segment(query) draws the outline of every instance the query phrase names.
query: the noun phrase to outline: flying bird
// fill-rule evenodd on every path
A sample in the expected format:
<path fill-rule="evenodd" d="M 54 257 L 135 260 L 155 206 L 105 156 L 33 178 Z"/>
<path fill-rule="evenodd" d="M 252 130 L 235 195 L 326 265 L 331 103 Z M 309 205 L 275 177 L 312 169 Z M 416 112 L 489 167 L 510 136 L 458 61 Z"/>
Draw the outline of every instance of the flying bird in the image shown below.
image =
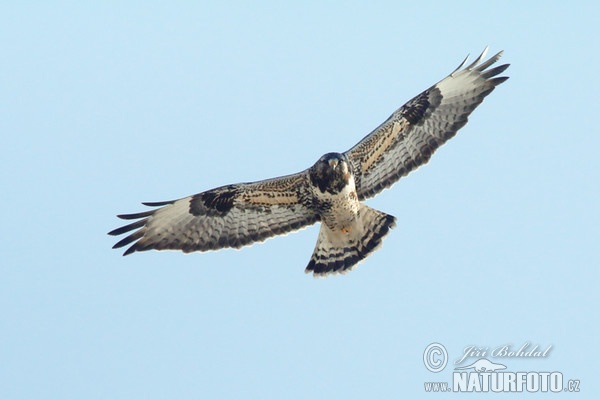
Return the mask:
<path fill-rule="evenodd" d="M 509 78 L 500 74 L 508 68 L 508 63 L 489 69 L 502 56 L 501 51 L 483 63 L 488 48 L 473 62 L 465 67 L 468 57 L 448 76 L 410 100 L 347 152 L 325 154 L 311 167 L 299 173 L 261 181 L 226 185 L 176 200 L 143 204 L 155 208 L 146 212 L 118 215 L 121 219 L 135 221 L 108 233 L 112 236 L 134 231 L 115 244 L 113 248 L 128 246 L 123 255 L 146 250 L 181 250 L 185 252 L 216 250 L 224 248 L 238 248 L 320 222 L 321 226 L 314 251 L 305 271 L 316 276 L 347 272 L 378 248 L 396 222 L 396 217 L 367 206 L 363 201 L 377 194 L 428 161 L 433 153 L 467 123 L 470 114 L 496 86 Z"/>

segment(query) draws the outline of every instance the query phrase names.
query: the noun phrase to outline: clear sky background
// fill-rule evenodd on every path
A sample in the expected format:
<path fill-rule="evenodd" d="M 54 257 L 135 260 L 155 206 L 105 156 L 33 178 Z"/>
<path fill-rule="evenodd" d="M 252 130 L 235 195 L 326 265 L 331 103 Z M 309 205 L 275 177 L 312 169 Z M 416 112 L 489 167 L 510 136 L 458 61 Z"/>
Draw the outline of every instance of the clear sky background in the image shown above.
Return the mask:
<path fill-rule="evenodd" d="M 436 375 L 425 369 L 422 355 L 428 343 L 439 342 L 447 348 L 451 365 L 469 344 L 491 349 L 503 345 L 554 346 L 546 359 L 504 361 L 511 371 L 562 371 L 565 378 L 581 379 L 581 394 L 532 395 L 537 398 L 597 398 L 599 315 L 600 164 L 598 119 L 600 16 L 598 2 L 325 2 L 171 3 L 140 2 L 4 2 L 0 7 L 0 108 L 2 216 L 0 282 L 0 399 L 346 399 L 457 398 L 463 394 L 425 394 L 424 381 L 449 381 L 452 367 Z M 469 52 L 474 57 L 488 44 L 491 54 L 503 49 L 509 77 L 473 114 L 469 123 L 423 167 L 367 203 L 398 218 L 398 224 L 379 250 L 348 275 L 316 280 L 303 272 L 315 245 L 318 225 L 247 248 L 207 253 L 150 252 L 121 257 L 106 232 L 122 224 L 114 215 L 145 210 L 140 201 L 172 200 L 228 183 L 257 180 L 300 171 L 329 151 L 346 151 L 404 102 L 451 72 Z"/>

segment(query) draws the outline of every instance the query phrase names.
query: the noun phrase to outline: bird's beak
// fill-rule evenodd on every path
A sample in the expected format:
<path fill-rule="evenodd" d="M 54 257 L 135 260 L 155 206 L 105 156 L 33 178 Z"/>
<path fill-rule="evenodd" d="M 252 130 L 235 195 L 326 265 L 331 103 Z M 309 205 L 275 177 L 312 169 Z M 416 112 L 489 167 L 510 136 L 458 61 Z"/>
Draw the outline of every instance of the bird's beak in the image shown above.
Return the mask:
<path fill-rule="evenodd" d="M 338 164 L 338 160 L 333 159 L 329 161 L 329 165 L 333 168 L 331 169 L 336 169 L 336 168 Z"/>

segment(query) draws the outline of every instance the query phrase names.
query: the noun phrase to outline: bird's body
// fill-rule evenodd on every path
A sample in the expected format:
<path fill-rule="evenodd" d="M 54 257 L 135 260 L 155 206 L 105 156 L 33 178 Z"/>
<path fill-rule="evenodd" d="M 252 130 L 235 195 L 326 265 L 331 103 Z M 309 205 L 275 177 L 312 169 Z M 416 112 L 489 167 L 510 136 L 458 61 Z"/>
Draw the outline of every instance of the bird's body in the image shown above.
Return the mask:
<path fill-rule="evenodd" d="M 360 204 L 357 196 L 354 175 L 347 161 L 343 155 L 338 153 L 328 153 L 322 157 L 314 166 L 309 169 L 309 178 L 312 184 L 311 188 L 312 200 L 320 211 L 320 221 L 334 231 L 348 229 L 354 222 L 358 213 Z"/>
<path fill-rule="evenodd" d="M 152 249 L 162 250 L 205 251 L 229 247 L 238 248 L 277 235 L 293 231 L 320 221 L 321 226 L 316 246 L 306 270 L 316 276 L 348 271 L 380 246 L 383 239 L 395 225 L 395 217 L 364 205 L 362 201 L 378 193 L 429 160 L 435 150 L 453 136 L 467 121 L 468 116 L 495 87 L 508 78 L 496 76 L 509 66 L 505 65 L 487 70 L 500 56 L 501 52 L 482 64 L 485 51 L 475 62 L 461 70 L 466 61 L 449 76 L 411 100 L 395 112 L 383 123 L 351 149 L 343 153 L 326 153 L 311 167 L 299 173 L 258 182 L 227 185 L 174 201 L 144 204 L 161 208 L 141 213 L 120 215 L 122 219 L 137 221 L 112 231 L 108 234 L 117 235 L 136 230 L 116 244 L 116 248 L 132 244 L 123 254 Z"/>

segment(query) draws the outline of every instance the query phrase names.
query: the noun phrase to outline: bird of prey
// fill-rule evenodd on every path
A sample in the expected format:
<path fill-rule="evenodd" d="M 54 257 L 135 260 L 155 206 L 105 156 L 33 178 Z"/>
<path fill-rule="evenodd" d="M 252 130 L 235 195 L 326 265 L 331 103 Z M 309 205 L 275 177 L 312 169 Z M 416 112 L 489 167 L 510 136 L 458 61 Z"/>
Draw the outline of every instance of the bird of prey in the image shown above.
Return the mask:
<path fill-rule="evenodd" d="M 470 114 L 495 87 L 509 78 L 499 75 L 509 67 L 508 63 L 489 69 L 501 56 L 501 51 L 483 63 L 488 48 L 473 62 L 465 67 L 468 57 L 447 77 L 407 102 L 347 152 L 325 154 L 311 167 L 299 173 L 261 181 L 226 185 L 177 200 L 142 204 L 155 208 L 146 212 L 118 215 L 122 220 L 137 220 L 108 233 L 112 236 L 134 231 L 113 246 L 119 248 L 129 245 L 123 255 L 146 250 L 181 250 L 185 252 L 216 250 L 223 248 L 238 248 L 317 223 L 321 223 L 316 245 L 305 272 L 319 276 L 347 272 L 378 248 L 396 221 L 395 217 L 367 206 L 363 201 L 377 194 L 428 161 L 433 153 L 467 123 Z"/>

